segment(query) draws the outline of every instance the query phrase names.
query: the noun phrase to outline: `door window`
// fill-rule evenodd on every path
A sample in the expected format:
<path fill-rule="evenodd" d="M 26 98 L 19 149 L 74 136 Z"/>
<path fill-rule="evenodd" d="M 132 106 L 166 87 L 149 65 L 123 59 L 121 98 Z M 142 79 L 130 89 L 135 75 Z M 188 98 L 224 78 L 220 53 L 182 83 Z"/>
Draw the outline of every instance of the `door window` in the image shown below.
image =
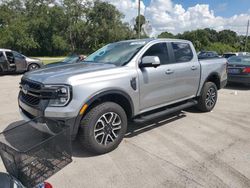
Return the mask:
<path fill-rule="evenodd" d="M 13 51 L 13 54 L 15 58 L 24 59 L 24 58 L 20 53 Z"/>
<path fill-rule="evenodd" d="M 4 62 L 5 59 L 4 56 L 3 52 L 0 52 L 0 62 Z"/>
<path fill-rule="evenodd" d="M 193 53 L 191 48 L 189 44 L 188 43 L 174 42 L 173 41 L 172 46 L 174 52 L 175 62 L 177 63 L 188 62 L 192 60 L 193 58 Z"/>
<path fill-rule="evenodd" d="M 160 60 L 160 63 L 163 64 L 168 64 L 169 62 L 169 57 L 168 53 L 167 44 L 165 43 L 159 43 L 152 45 L 145 53 L 143 56 L 143 57 L 148 56 L 158 56 Z"/>
<path fill-rule="evenodd" d="M 8 62 L 9 60 L 9 63 L 14 63 L 14 56 L 12 52 L 5 52 L 5 53 L 7 57 Z"/>

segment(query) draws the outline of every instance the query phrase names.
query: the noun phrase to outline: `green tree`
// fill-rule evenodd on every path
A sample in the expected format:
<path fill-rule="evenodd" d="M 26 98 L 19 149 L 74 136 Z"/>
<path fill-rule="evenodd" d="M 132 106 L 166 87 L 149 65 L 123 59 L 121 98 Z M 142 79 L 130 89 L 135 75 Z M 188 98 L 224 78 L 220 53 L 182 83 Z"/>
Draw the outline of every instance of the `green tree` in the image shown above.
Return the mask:
<path fill-rule="evenodd" d="M 142 26 L 146 23 L 146 19 L 145 16 L 141 15 L 139 16 L 137 16 L 135 20 L 134 30 L 136 33 L 136 38 L 139 34 L 139 17 L 140 19 L 140 30 L 141 38 L 145 38 L 146 36 L 145 32 L 142 30 Z"/>
<path fill-rule="evenodd" d="M 108 43 L 117 41 L 131 38 L 132 36 L 132 32 L 129 28 L 127 24 L 122 23 L 122 18 L 124 17 L 116 8 L 116 7 L 106 2 L 103 2 L 98 0 L 94 2 L 94 6 L 87 12 L 86 17 L 86 21 L 87 19 L 85 30 L 87 34 L 85 35 L 86 37 L 84 41 L 85 45 L 92 51 L 95 50 Z"/>
<path fill-rule="evenodd" d="M 210 45 L 205 48 L 205 50 L 212 50 L 218 52 L 220 54 L 222 54 L 226 52 L 235 52 L 236 50 L 235 48 L 227 44 L 225 44 L 218 42 L 214 42 L 216 43 L 211 43 Z"/>
<path fill-rule="evenodd" d="M 169 32 L 162 32 L 159 36 L 158 34 L 158 38 L 175 38 L 177 37 L 173 34 Z"/>
<path fill-rule="evenodd" d="M 226 44 L 231 45 L 233 46 L 236 42 L 237 44 L 238 40 L 237 33 L 233 31 L 229 30 L 223 30 L 219 32 L 218 35 L 218 42 L 219 42 Z"/>

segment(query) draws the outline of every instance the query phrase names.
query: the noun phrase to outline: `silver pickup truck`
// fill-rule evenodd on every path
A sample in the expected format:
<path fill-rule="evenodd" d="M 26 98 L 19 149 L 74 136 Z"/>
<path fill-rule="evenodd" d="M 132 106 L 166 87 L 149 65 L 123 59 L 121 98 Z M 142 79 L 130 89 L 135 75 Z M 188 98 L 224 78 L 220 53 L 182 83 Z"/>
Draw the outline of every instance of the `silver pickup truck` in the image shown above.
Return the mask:
<path fill-rule="evenodd" d="M 71 134 L 74 139 L 77 135 L 84 147 L 93 152 L 101 154 L 111 151 L 117 147 L 122 140 L 126 132 L 128 119 L 140 122 L 146 121 L 193 106 L 197 106 L 202 112 L 210 112 L 214 107 L 217 100 L 217 90 L 222 88 L 226 85 L 227 79 L 227 61 L 223 58 L 199 61 L 194 48 L 191 42 L 185 40 L 165 39 L 144 39 L 142 40 L 136 40 L 124 41 L 108 44 L 85 59 L 83 63 L 59 66 L 37 70 L 33 72 L 28 72 L 22 77 L 20 85 L 19 102 L 20 111 L 25 119 L 32 119 L 41 116 L 67 122 L 71 124 Z"/>

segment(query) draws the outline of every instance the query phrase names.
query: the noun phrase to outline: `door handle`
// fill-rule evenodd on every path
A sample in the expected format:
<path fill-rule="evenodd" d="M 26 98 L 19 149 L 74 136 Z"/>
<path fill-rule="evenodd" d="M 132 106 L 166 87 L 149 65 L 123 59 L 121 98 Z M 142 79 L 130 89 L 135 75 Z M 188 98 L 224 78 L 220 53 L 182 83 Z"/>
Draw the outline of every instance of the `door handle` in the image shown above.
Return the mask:
<path fill-rule="evenodd" d="M 192 70 L 197 70 L 197 67 L 196 66 L 192 66 L 191 69 Z"/>
<path fill-rule="evenodd" d="M 174 72 L 174 71 L 170 69 L 169 69 L 164 73 L 169 74 L 175 73 Z"/>

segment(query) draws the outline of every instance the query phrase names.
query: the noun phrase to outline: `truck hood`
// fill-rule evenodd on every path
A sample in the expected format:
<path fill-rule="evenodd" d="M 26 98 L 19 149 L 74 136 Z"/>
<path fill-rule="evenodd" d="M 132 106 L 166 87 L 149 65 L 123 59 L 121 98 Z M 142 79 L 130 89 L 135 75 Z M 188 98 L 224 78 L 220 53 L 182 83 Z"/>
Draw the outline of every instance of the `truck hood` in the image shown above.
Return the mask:
<path fill-rule="evenodd" d="M 117 66 L 111 64 L 93 63 L 79 63 L 77 64 L 70 64 L 66 65 L 40 69 L 35 71 L 29 72 L 26 73 L 23 77 L 28 79 L 46 84 L 62 83 L 66 84 L 71 77 L 86 73 L 94 72 L 96 71 L 110 69 L 114 68 Z"/>

